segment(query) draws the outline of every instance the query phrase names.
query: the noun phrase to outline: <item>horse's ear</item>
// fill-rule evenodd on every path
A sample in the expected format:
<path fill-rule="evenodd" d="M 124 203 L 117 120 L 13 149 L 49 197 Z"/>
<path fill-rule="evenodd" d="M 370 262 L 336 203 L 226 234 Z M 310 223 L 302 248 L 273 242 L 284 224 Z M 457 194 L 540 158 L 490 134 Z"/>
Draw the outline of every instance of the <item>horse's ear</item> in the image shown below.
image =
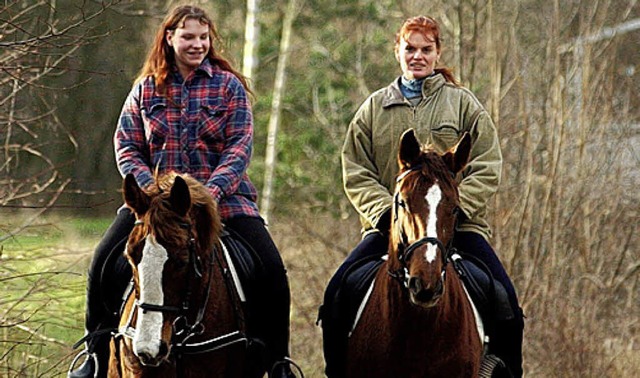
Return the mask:
<path fill-rule="evenodd" d="M 185 216 L 188 212 L 191 206 L 191 198 L 189 188 L 185 180 L 181 176 L 176 176 L 173 185 L 171 189 L 170 196 L 169 200 L 171 204 L 173 210 L 181 216 Z"/>
<path fill-rule="evenodd" d="M 134 177 L 133 174 L 130 173 L 125 176 L 123 183 L 123 194 L 125 202 L 136 214 L 141 215 L 145 213 L 149 209 L 150 198 L 139 186 Z"/>
<path fill-rule="evenodd" d="M 442 157 L 442 158 L 449 169 L 453 174 L 456 174 L 462 170 L 466 165 L 468 161 L 470 153 L 471 147 L 471 138 L 469 133 L 465 132 L 462 137 L 457 144 L 448 150 Z"/>
<path fill-rule="evenodd" d="M 407 169 L 414 165 L 419 164 L 419 160 L 421 152 L 421 147 L 420 143 L 416 137 L 414 129 L 407 129 L 402 135 L 400 141 L 400 145 L 398 158 L 398 162 L 400 169 Z"/>

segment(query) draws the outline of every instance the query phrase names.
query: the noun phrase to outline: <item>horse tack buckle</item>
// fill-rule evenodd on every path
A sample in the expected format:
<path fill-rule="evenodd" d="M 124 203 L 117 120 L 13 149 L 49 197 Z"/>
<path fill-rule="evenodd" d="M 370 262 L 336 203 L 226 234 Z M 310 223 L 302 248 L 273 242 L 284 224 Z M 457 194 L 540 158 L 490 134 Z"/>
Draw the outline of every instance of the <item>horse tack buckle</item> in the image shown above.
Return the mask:
<path fill-rule="evenodd" d="M 204 333 L 205 329 L 204 323 L 198 322 L 191 327 L 190 332 L 195 335 L 200 335 Z"/>
<path fill-rule="evenodd" d="M 174 332 L 175 336 L 180 336 L 188 332 L 188 336 L 185 339 L 195 335 L 199 335 L 203 334 L 205 330 L 205 325 L 201 322 L 197 322 L 192 325 L 190 325 L 185 315 L 176 318 L 172 325 Z"/>
<path fill-rule="evenodd" d="M 180 336 L 191 327 L 189 325 L 187 320 L 185 316 L 177 316 L 172 325 L 172 327 L 176 336 Z"/>

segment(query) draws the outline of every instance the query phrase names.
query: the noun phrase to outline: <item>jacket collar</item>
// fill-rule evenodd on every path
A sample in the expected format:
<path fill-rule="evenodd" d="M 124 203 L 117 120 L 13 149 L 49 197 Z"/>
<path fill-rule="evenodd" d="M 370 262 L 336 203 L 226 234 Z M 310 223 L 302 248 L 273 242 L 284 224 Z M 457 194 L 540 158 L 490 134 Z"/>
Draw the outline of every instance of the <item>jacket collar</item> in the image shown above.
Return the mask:
<path fill-rule="evenodd" d="M 397 105 L 407 104 L 407 101 L 400 91 L 400 77 L 397 77 L 391 84 L 384 89 L 384 95 L 382 101 L 382 107 L 386 108 L 387 107 Z M 427 78 L 424 82 L 422 87 L 423 99 L 431 96 L 443 86 L 447 82 L 442 74 L 439 73 Z"/>
<path fill-rule="evenodd" d="M 208 75 L 209 77 L 213 77 L 215 70 L 216 72 L 216 67 L 213 66 L 210 61 L 209 58 L 205 58 L 201 64 L 196 70 L 201 71 Z"/>

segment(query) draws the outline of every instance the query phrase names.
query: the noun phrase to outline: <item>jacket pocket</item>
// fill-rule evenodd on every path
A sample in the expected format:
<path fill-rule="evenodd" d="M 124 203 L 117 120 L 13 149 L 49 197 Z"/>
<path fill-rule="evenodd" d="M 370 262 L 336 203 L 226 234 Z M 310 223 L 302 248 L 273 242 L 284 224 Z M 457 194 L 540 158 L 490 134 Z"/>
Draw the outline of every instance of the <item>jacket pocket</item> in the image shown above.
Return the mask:
<path fill-rule="evenodd" d="M 141 109 L 143 122 L 144 122 L 145 136 L 152 150 L 160 149 L 166 141 L 170 131 L 167 119 L 167 105 L 163 102 L 156 102 L 148 107 L 144 107 Z"/>
<path fill-rule="evenodd" d="M 218 105 L 202 105 L 199 115 L 199 119 L 197 123 L 198 127 L 198 138 L 207 142 L 224 142 L 224 133 L 226 122 L 226 106 Z"/>
<path fill-rule="evenodd" d="M 431 128 L 432 139 L 435 146 L 444 151 L 455 145 L 458 141 L 460 137 L 461 133 L 458 125 L 453 122 L 444 121 Z"/>

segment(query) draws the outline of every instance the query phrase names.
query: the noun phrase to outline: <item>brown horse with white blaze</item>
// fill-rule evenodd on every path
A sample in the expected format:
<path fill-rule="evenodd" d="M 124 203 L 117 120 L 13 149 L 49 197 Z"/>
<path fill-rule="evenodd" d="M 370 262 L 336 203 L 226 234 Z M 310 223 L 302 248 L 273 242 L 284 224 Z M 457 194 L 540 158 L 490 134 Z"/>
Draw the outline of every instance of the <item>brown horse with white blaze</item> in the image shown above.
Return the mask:
<path fill-rule="evenodd" d="M 377 273 L 369 299 L 348 341 L 347 377 L 478 377 L 482 354 L 482 344 L 473 309 L 462 283 L 449 260 L 449 246 L 454 234 L 459 198 L 455 177 L 466 165 L 470 152 L 470 137 L 466 133 L 456 146 L 443 154 L 422 148 L 412 129 L 402 134 L 398 159 L 400 171 L 396 181 L 388 258 Z"/>
<path fill-rule="evenodd" d="M 159 176 L 151 188 L 142 191 L 131 174 L 126 176 L 123 186 L 125 202 L 136 214 L 136 223 L 128 239 L 125 255 L 133 270 L 133 287 L 126 300 L 117 334 L 112 340 L 108 376 L 113 377 L 248 377 L 246 354 L 247 340 L 240 301 L 225 273 L 228 269 L 220 239 L 222 228 L 216 204 L 204 186 L 189 176 L 172 173 Z"/>

